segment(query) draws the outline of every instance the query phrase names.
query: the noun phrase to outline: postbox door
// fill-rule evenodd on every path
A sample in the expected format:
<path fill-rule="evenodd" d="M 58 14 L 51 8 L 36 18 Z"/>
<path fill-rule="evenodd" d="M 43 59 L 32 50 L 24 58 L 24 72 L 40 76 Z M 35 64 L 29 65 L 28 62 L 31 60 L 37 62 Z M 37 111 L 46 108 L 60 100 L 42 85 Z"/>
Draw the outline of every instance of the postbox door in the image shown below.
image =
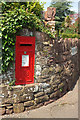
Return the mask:
<path fill-rule="evenodd" d="M 15 76 L 16 80 L 15 84 L 18 85 L 23 84 L 27 84 L 34 83 L 34 68 L 35 54 L 35 37 L 25 36 L 17 36 L 16 39 L 16 54 L 15 58 L 16 56 L 15 61 Z"/>
<path fill-rule="evenodd" d="M 19 81 L 16 81 L 16 84 L 27 84 L 35 82 L 34 81 L 34 53 L 31 51 L 26 51 L 26 53 L 25 55 L 25 51 L 19 51 L 18 55 L 16 56 L 20 59 L 18 59 L 19 61 L 18 62 L 16 74 L 17 74 L 17 80 Z"/>

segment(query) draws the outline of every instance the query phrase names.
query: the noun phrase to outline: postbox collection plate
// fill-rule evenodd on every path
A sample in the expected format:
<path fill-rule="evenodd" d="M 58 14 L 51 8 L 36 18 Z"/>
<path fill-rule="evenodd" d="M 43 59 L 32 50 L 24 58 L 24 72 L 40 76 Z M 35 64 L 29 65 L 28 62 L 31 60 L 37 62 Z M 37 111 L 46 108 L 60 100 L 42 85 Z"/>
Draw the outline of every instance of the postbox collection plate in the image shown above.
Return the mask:
<path fill-rule="evenodd" d="M 26 67 L 29 66 L 29 55 L 22 55 L 22 67 Z"/>
<path fill-rule="evenodd" d="M 16 80 L 15 84 L 18 85 L 23 84 L 27 84 L 34 83 L 34 69 L 35 55 L 35 37 L 23 36 L 16 36 L 16 50 L 15 65 L 15 76 Z"/>

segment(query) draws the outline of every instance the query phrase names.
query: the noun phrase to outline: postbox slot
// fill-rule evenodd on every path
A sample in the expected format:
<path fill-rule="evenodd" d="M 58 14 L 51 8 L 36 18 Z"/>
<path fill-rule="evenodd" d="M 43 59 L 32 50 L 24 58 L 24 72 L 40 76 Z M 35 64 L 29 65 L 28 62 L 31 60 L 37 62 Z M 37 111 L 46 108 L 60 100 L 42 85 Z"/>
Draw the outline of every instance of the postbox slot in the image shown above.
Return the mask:
<path fill-rule="evenodd" d="M 32 44 L 20 44 L 20 46 L 32 46 Z"/>

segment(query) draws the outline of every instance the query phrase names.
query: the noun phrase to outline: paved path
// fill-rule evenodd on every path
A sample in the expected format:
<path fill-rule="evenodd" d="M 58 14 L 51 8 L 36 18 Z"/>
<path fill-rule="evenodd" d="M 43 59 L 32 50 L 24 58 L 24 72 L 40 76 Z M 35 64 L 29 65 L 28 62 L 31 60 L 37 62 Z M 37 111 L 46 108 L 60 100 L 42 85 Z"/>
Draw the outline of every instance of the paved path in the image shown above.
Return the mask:
<path fill-rule="evenodd" d="M 61 98 L 54 102 L 47 105 L 48 106 L 43 106 L 39 108 L 33 110 L 22 112 L 24 113 L 14 114 L 8 115 L 4 115 L 3 118 L 78 118 L 78 81 L 77 83 L 72 91 L 70 91 L 65 95 Z M 80 79 L 78 80 L 79 82 L 80 80 Z M 80 82 L 79 83 L 80 85 Z"/>

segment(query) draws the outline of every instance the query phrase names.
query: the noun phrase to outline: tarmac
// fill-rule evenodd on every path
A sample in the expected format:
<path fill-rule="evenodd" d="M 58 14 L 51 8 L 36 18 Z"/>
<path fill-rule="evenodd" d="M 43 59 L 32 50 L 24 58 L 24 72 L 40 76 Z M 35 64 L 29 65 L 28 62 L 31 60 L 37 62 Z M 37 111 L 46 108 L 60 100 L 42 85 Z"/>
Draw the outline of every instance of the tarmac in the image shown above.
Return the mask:
<path fill-rule="evenodd" d="M 51 103 L 45 106 L 43 106 L 39 108 L 28 111 L 25 111 L 22 113 L 15 114 L 15 113 L 8 115 L 4 115 L 0 117 L 1 118 L 79 118 L 79 113 L 78 115 L 79 111 L 79 107 L 78 107 L 79 105 L 78 96 L 79 98 L 78 91 L 80 94 L 79 90 L 80 92 L 80 77 L 72 91 L 70 91 L 62 97 L 54 102 Z"/>

